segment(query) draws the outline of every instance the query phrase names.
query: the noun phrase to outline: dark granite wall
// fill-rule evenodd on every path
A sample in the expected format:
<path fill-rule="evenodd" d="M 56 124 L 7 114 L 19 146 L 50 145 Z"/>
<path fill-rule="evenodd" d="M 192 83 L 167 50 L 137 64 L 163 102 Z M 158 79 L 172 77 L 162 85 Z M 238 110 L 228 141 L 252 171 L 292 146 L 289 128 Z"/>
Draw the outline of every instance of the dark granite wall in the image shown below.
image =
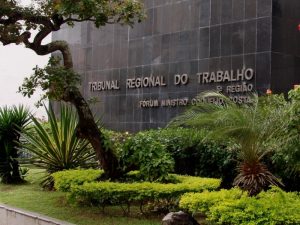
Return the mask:
<path fill-rule="evenodd" d="M 286 92 L 292 88 L 294 84 L 300 84 L 300 30 L 298 30 L 298 26 L 300 23 L 300 0 L 274 0 L 273 3 L 272 34 L 272 73 L 271 88 L 276 92 Z"/>
<path fill-rule="evenodd" d="M 184 107 L 148 108 L 139 108 L 139 101 L 147 99 L 160 99 L 194 97 L 203 90 L 215 89 L 216 85 L 209 84 L 199 85 L 197 81 L 196 73 L 200 72 L 249 68 L 253 68 L 255 72 L 254 87 L 260 93 L 264 93 L 268 87 L 278 91 L 284 90 L 298 79 L 296 75 L 299 65 L 299 60 L 295 55 L 299 55 L 300 43 L 298 34 L 291 31 L 288 37 L 282 34 L 289 28 L 285 27 L 286 22 L 292 27 L 296 20 L 298 11 L 294 10 L 292 15 L 288 10 L 289 2 L 298 6 L 298 0 L 231 0 L 145 0 L 147 15 L 147 20 L 131 29 L 117 25 L 112 25 L 97 29 L 91 24 L 76 25 L 72 30 L 65 29 L 52 35 L 54 39 L 66 39 L 71 44 L 76 68 L 83 76 L 82 91 L 87 98 L 96 97 L 100 102 L 92 107 L 97 115 L 101 116 L 106 126 L 113 129 L 135 131 L 157 127 L 163 127 L 172 118 L 184 110 Z M 168 85 L 164 87 L 159 87 L 132 89 L 126 89 L 126 79 L 137 77 L 146 77 L 152 75 L 157 76 L 164 76 L 168 84 L 173 84 L 174 74 L 187 74 L 191 77 L 188 86 L 180 86 Z M 114 90 L 99 92 L 91 92 L 87 83 L 101 80 L 120 80 L 120 90 Z M 288 42 L 291 38 L 295 41 L 297 48 L 288 47 L 284 42 Z M 287 80 L 280 75 L 291 69 Z M 283 60 L 285 67 L 280 66 Z M 288 20 L 285 15 L 292 16 Z M 272 35 L 277 37 L 272 39 Z"/>

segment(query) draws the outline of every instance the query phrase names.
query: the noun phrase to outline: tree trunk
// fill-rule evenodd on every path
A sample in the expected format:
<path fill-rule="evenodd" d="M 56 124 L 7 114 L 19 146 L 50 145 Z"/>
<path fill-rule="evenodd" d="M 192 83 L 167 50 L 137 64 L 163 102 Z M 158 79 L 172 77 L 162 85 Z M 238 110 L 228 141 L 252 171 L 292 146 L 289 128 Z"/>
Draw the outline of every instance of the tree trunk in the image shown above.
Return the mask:
<path fill-rule="evenodd" d="M 104 171 L 104 178 L 116 179 L 123 175 L 119 162 L 117 158 L 112 149 L 105 149 L 103 143 L 103 136 L 95 121 L 94 117 L 88 104 L 80 92 L 78 88 L 73 87 L 70 89 L 66 88 L 63 99 L 64 101 L 72 103 L 75 107 L 77 111 L 79 119 L 79 123 L 76 131 L 79 138 L 87 139 L 91 144 L 102 167 Z M 67 43 L 63 41 L 55 42 L 59 45 L 58 48 L 62 53 L 63 57 L 64 65 L 66 69 L 73 69 L 73 65 L 71 53 Z"/>
<path fill-rule="evenodd" d="M 20 183 L 24 182 L 24 181 L 21 176 L 20 171 L 19 163 L 17 159 L 13 159 L 11 163 L 12 165 L 12 182 L 15 183 Z"/>
<path fill-rule="evenodd" d="M 117 158 L 112 149 L 106 149 L 102 146 L 104 146 L 102 133 L 95 122 L 93 115 L 87 103 L 83 97 L 78 89 L 73 90 L 69 92 L 69 100 L 75 107 L 77 111 L 79 118 L 79 123 L 76 131 L 78 137 L 86 139 L 90 142 L 96 152 L 96 156 L 100 163 L 105 173 L 105 178 L 115 179 L 118 178 L 122 175 L 122 171 L 119 166 L 119 162 Z"/>

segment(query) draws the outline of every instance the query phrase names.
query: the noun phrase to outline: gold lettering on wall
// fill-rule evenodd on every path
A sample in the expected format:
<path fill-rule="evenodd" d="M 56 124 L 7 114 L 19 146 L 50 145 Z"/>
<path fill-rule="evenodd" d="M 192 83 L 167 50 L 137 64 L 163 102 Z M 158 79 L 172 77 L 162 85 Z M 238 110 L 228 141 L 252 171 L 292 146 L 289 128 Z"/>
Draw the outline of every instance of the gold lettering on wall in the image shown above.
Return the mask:
<path fill-rule="evenodd" d="M 167 80 L 165 76 L 139 76 L 132 78 L 126 78 L 124 86 L 128 90 L 133 89 L 166 87 L 171 84 L 175 87 L 185 86 L 187 89 L 193 79 L 198 85 L 205 87 L 205 84 L 209 86 L 214 85 L 216 90 L 229 96 L 231 100 L 237 103 L 246 103 L 250 101 L 248 94 L 254 91 L 254 86 L 253 81 L 255 77 L 255 71 L 251 68 L 241 68 L 243 69 L 231 70 L 222 70 L 207 72 L 200 72 L 189 76 L 187 73 L 177 74 L 173 75 L 173 82 L 172 79 Z M 187 98 L 151 99 L 146 99 L 138 101 L 138 108 L 144 108 L 171 107 L 177 107 L 197 104 L 200 99 L 185 97 Z M 120 80 L 106 80 L 104 81 L 89 82 L 89 90 L 92 92 L 96 92 L 120 90 Z M 220 99 L 207 99 L 204 101 L 220 104 Z M 171 82 L 169 85 L 167 81 Z"/>

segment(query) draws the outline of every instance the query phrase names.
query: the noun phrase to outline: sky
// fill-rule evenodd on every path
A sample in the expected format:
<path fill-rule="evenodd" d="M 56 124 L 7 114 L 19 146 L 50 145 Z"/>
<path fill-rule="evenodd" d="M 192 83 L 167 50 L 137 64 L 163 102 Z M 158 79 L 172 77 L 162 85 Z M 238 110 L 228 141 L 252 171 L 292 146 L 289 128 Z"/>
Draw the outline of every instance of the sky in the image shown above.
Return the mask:
<path fill-rule="evenodd" d="M 31 50 L 27 49 L 22 45 L 17 46 L 15 45 L 2 46 L 0 43 L 0 108 L 6 105 L 9 106 L 23 104 L 29 107 L 32 112 L 36 114 L 36 116 L 40 118 L 46 114 L 42 106 L 38 110 L 34 105 L 38 100 L 40 96 L 41 92 L 37 94 L 30 98 L 24 97 L 19 93 L 17 93 L 19 87 L 22 83 L 25 77 L 29 76 L 33 73 L 32 69 L 37 65 L 43 67 L 48 61 L 49 56 L 38 56 Z M 24 1 L 28 3 L 28 0 Z"/>
<path fill-rule="evenodd" d="M 26 49 L 22 46 L 17 46 L 13 45 L 5 46 L 0 45 L 0 107 L 5 105 L 9 106 L 22 104 L 28 106 L 32 112 L 36 113 L 39 118 L 46 114 L 41 106 L 38 110 L 34 105 L 38 100 L 40 96 L 41 92 L 36 93 L 32 98 L 24 97 L 19 93 L 17 93 L 19 87 L 22 83 L 25 77 L 29 76 L 33 73 L 32 69 L 37 65 L 41 67 L 47 63 L 49 56 L 37 56 L 32 50 Z"/>

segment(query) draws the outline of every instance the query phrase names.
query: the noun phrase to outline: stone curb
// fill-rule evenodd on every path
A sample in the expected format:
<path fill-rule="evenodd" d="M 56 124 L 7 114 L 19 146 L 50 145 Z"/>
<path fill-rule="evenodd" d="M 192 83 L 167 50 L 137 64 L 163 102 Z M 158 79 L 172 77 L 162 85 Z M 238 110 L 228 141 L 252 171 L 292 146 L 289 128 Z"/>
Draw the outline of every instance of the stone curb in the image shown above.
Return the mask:
<path fill-rule="evenodd" d="M 1 204 L 0 205 L 0 225 L 76 225 L 55 219 L 36 213 L 31 212 L 24 210 Z"/>

